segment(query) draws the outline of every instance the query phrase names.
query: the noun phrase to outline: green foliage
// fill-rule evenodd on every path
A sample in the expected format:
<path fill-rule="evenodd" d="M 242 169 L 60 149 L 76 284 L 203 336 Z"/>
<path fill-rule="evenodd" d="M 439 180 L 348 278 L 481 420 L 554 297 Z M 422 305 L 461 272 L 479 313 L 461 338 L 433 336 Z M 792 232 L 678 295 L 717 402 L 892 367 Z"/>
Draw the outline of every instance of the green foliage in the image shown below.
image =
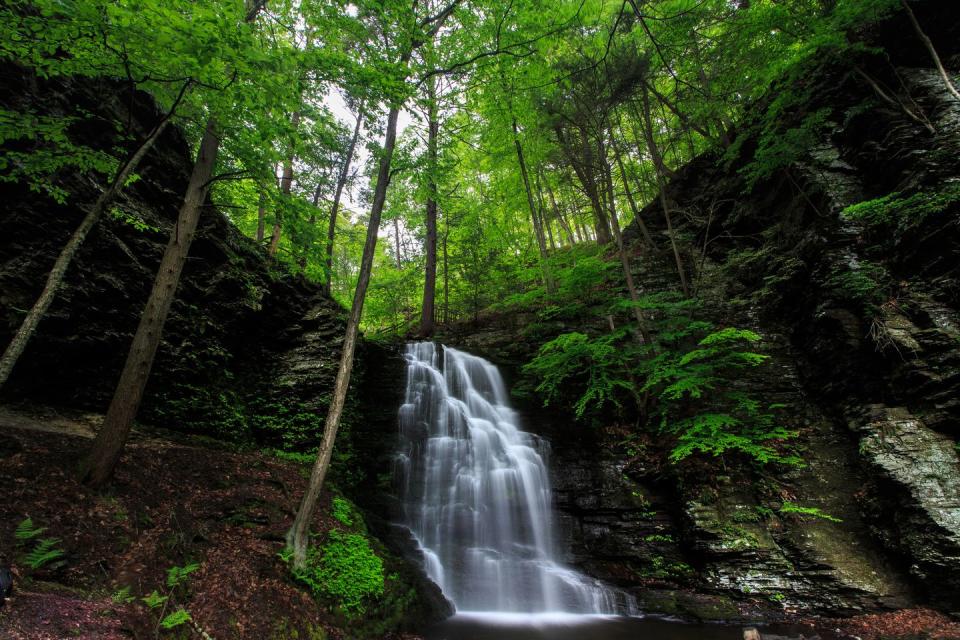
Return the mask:
<path fill-rule="evenodd" d="M 169 600 L 169 596 L 160 594 L 156 589 L 147 596 L 140 599 L 151 609 L 155 609 L 161 607 Z"/>
<path fill-rule="evenodd" d="M 166 630 L 172 629 L 182 625 L 192 620 L 191 616 L 187 610 L 181 608 L 165 616 L 160 622 L 160 627 Z"/>
<path fill-rule="evenodd" d="M 895 225 L 901 230 L 921 224 L 929 216 L 940 214 L 955 203 L 960 202 L 960 184 L 953 183 L 935 191 L 922 191 L 906 196 L 899 192 L 893 192 L 885 196 L 862 202 L 846 207 L 841 213 L 846 219 L 861 221 L 870 225 Z"/>
<path fill-rule="evenodd" d="M 672 302 L 667 296 L 644 302 L 646 307 L 660 309 L 664 314 L 655 350 L 638 365 L 644 381 L 641 391 L 649 393 L 658 399 L 659 429 L 676 437 L 676 443 L 669 457 L 675 463 L 697 452 L 720 457 L 728 452 L 737 452 L 761 464 L 770 462 L 800 464 L 799 458 L 781 452 L 777 444 L 795 437 L 795 433 L 778 424 L 771 407 L 764 407 L 739 384 L 745 371 L 762 365 L 768 357 L 751 349 L 762 338 L 752 331 L 730 327 L 716 329 L 709 323 L 687 315 L 695 308 L 687 301 Z"/>
<path fill-rule="evenodd" d="M 355 521 L 355 510 L 352 504 L 347 500 L 339 496 L 335 496 L 332 501 L 332 514 L 335 519 L 345 526 L 350 527 L 354 525 Z"/>
<path fill-rule="evenodd" d="M 44 538 L 39 540 L 35 546 L 24 557 L 24 562 L 32 569 L 37 570 L 50 563 L 63 557 L 66 553 L 56 546 L 62 541 L 58 538 Z"/>
<path fill-rule="evenodd" d="M 751 161 L 740 170 L 746 181 L 746 190 L 750 191 L 760 181 L 782 170 L 788 170 L 790 166 L 799 160 L 811 149 L 817 146 L 831 114 L 830 108 L 822 108 L 806 115 L 798 125 L 793 127 L 783 128 L 780 112 L 786 107 L 778 104 L 788 96 L 796 100 L 791 106 L 795 107 L 809 99 L 809 96 L 792 96 L 787 92 L 774 101 L 774 106 L 768 114 L 766 122 L 759 139 L 758 147 Z"/>
<path fill-rule="evenodd" d="M 782 514 L 787 514 L 826 520 L 831 522 L 840 523 L 842 520 L 824 512 L 818 508 L 801 506 L 789 501 L 784 501 L 778 512 Z"/>
<path fill-rule="evenodd" d="M 384 594 L 384 572 L 382 560 L 371 548 L 365 535 L 358 533 L 346 533 L 336 529 L 330 529 L 322 546 L 308 548 L 306 569 L 294 573 L 295 577 L 309 587 L 316 596 L 333 602 L 350 618 L 362 616 L 370 605 Z"/>
<path fill-rule="evenodd" d="M 167 587 L 173 589 L 186 583 L 190 575 L 198 569 L 200 565 L 197 563 L 189 563 L 182 567 L 176 566 L 170 567 L 167 572 L 167 577 L 166 581 Z"/>
<path fill-rule="evenodd" d="M 134 601 L 135 597 L 131 595 L 131 587 L 128 585 L 119 589 L 111 595 L 111 600 L 117 604 L 128 604 Z"/>
<path fill-rule="evenodd" d="M 860 310 L 868 317 L 876 316 L 880 312 L 880 308 L 889 299 L 890 277 L 885 268 L 873 262 L 862 260 L 849 264 L 847 269 L 836 269 L 827 277 L 826 286 L 841 299 L 850 302 Z"/>
<path fill-rule="evenodd" d="M 593 338 L 577 331 L 561 335 L 540 347 L 537 356 L 522 368 L 524 373 L 536 377 L 540 382 L 536 389 L 543 397 L 545 405 L 569 401 L 573 397 L 578 396 L 572 407 L 577 417 L 581 419 L 588 410 L 601 410 L 608 404 L 622 406 L 621 396 L 625 393 L 633 394 L 636 386 L 630 378 L 630 354 L 617 344 L 623 339 L 622 331 Z"/>
<path fill-rule="evenodd" d="M 30 517 L 27 517 L 19 523 L 15 530 L 14 535 L 19 544 L 28 541 L 32 540 L 41 534 L 47 529 L 44 527 L 36 527 Z"/>
<path fill-rule="evenodd" d="M 27 547 L 34 542 L 33 546 L 22 555 L 22 561 L 33 570 L 38 570 L 49 564 L 59 560 L 65 556 L 65 551 L 56 546 L 61 542 L 61 538 L 38 538 L 47 528 L 35 526 L 31 518 L 27 517 L 19 523 L 14 532 L 14 537 L 18 547 Z"/>

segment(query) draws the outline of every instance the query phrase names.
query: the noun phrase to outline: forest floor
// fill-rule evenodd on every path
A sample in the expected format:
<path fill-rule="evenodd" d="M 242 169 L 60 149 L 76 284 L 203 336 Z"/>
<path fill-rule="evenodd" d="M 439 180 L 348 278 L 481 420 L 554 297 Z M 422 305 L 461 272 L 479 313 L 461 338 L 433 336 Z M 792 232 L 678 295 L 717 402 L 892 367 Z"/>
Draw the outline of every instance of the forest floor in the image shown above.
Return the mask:
<path fill-rule="evenodd" d="M 278 556 L 306 481 L 306 468 L 262 453 L 236 452 L 174 434 L 135 433 L 117 470 L 115 480 L 105 492 L 93 492 L 76 481 L 77 461 L 87 448 L 98 416 L 66 415 L 51 411 L 28 413 L 0 408 L 0 566 L 12 565 L 16 590 L 0 610 L 0 638 L 7 640 L 48 640 L 71 638 L 110 640 L 159 637 L 160 607 L 149 609 L 140 598 L 155 591 L 166 596 L 168 569 L 198 562 L 186 585 L 173 593 L 164 614 L 172 613 L 174 604 L 186 608 L 197 626 L 187 634 L 168 634 L 177 637 L 199 637 L 199 629 L 215 638 L 342 638 L 336 619 L 291 579 L 287 566 Z M 23 559 L 40 538 L 57 538 L 64 555 L 33 571 Z M 44 532 L 25 544 L 15 539 L 14 530 L 27 517 Z M 323 494 L 313 530 L 323 530 L 332 527 L 329 505 L 332 495 Z"/>
<path fill-rule="evenodd" d="M 89 445 L 98 416 L 33 410 L 29 412 L 0 407 L 0 566 L 13 566 L 15 593 L 0 610 L 0 638 L 7 640 L 58 640 L 66 638 L 113 640 L 160 638 L 161 607 L 150 609 L 141 599 L 154 591 L 172 596 L 165 614 L 182 605 L 197 625 L 183 637 L 242 638 L 269 640 L 276 638 L 343 638 L 337 619 L 294 582 L 278 555 L 305 482 L 306 468 L 263 453 L 231 451 L 221 444 L 167 432 L 135 432 L 108 490 L 94 493 L 76 481 L 77 460 Z M 868 640 L 919 638 L 939 639 L 960 638 L 960 624 L 939 613 L 923 608 L 850 618 L 806 621 L 818 628 Z M 64 555 L 34 570 L 23 559 L 39 538 L 57 538 Z M 171 592 L 166 582 L 169 568 L 198 563 L 185 588 Z M 27 516 L 44 532 L 27 543 L 16 541 L 14 531 Z M 330 494 L 324 493 L 313 530 L 331 527 Z"/>

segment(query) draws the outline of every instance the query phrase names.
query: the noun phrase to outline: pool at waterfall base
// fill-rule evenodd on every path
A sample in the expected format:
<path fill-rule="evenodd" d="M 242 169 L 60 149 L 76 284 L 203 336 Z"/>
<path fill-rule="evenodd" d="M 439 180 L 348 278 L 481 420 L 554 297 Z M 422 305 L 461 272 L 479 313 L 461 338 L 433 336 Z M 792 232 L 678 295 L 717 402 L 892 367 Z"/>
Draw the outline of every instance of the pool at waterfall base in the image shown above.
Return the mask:
<path fill-rule="evenodd" d="M 554 613 L 538 614 L 505 614 L 494 612 L 463 612 L 426 630 L 423 634 L 424 640 L 742 640 L 744 629 L 754 625 L 693 624 L 671 619 L 639 616 L 628 617 L 599 615 Z M 811 628 L 798 626 L 773 626 L 761 628 L 764 635 L 770 634 L 790 638 L 820 638 L 824 640 L 830 636 L 815 633 Z"/>

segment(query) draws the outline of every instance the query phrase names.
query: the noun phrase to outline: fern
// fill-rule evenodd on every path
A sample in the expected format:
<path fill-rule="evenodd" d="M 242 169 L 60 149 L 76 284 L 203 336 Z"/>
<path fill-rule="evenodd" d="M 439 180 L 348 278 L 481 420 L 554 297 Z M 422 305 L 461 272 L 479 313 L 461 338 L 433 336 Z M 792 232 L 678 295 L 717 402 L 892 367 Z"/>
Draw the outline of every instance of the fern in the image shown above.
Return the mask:
<path fill-rule="evenodd" d="M 43 527 L 35 527 L 31 518 L 29 516 L 20 522 L 15 531 L 14 535 L 19 544 L 32 540 L 40 535 L 47 528 Z"/>
<path fill-rule="evenodd" d="M 182 567 L 174 566 L 168 569 L 167 574 L 167 586 L 171 588 L 175 588 L 183 583 L 187 580 L 189 575 L 198 569 L 200 565 L 197 563 L 191 563 Z"/>
<path fill-rule="evenodd" d="M 40 568 L 47 564 L 64 556 L 65 552 L 56 546 L 61 540 L 58 538 L 43 538 L 37 544 L 25 557 L 24 560 L 28 566 L 35 570 Z"/>
<path fill-rule="evenodd" d="M 779 512 L 785 514 L 791 514 L 827 520 L 831 522 L 840 523 L 841 519 L 826 513 L 818 508 L 801 506 L 789 501 L 785 501 L 780 508 Z"/>
<path fill-rule="evenodd" d="M 187 610 L 181 608 L 168 615 L 161 620 L 160 625 L 163 629 L 169 630 L 182 625 L 192 620 L 191 616 Z"/>

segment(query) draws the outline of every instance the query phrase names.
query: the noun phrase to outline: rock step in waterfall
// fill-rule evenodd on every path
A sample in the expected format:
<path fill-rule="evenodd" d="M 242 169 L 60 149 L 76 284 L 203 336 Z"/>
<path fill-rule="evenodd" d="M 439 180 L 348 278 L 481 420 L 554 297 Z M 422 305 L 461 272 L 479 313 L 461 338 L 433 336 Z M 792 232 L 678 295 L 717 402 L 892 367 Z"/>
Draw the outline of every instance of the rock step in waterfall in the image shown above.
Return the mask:
<path fill-rule="evenodd" d="M 546 440 L 520 429 L 517 413 L 510 407 L 504 381 L 495 365 L 477 356 L 429 342 L 415 342 L 406 346 L 408 368 L 405 400 L 399 411 L 401 443 L 397 461 L 397 479 L 406 521 L 422 548 L 427 572 L 459 610 L 516 613 L 636 614 L 634 598 L 558 563 L 554 538 L 551 487 L 547 462 L 550 447 Z"/>

